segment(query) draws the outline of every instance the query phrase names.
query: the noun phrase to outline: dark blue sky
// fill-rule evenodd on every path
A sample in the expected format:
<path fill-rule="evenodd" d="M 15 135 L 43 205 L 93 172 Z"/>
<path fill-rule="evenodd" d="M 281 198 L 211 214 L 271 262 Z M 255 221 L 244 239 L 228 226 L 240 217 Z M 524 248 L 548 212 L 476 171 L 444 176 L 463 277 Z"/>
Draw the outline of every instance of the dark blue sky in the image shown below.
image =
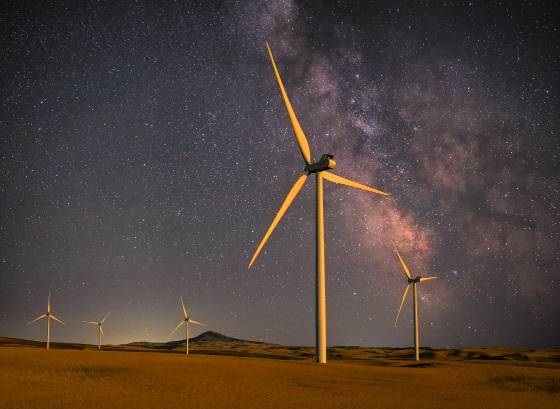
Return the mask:
<path fill-rule="evenodd" d="M 54 340 L 94 342 L 96 330 L 79 323 L 113 312 L 106 325 L 107 341 L 164 340 L 181 317 L 179 296 L 183 295 L 195 318 L 230 336 L 293 344 L 314 343 L 314 182 L 307 184 L 250 271 L 247 262 L 303 166 L 264 46 L 268 42 L 316 159 L 323 153 L 334 153 L 339 174 L 392 193 L 389 199 L 329 184 L 325 190 L 328 344 L 399 346 L 412 344 L 411 305 L 407 303 L 397 330 L 392 326 L 406 281 L 390 246 L 394 239 L 414 274 L 432 273 L 441 279 L 420 286 L 421 341 L 423 345 L 558 345 L 558 309 L 560 240 L 559 97 L 559 7 L 548 2 L 462 2 L 452 5 L 415 2 L 302 3 L 284 2 L 136 2 L 128 4 L 77 2 L 7 2 L 1 9 L 0 166 L 0 335 L 43 339 L 44 323 L 26 327 L 25 323 L 44 311 L 49 290 L 53 295 L 54 312 L 70 325 L 54 329 Z"/>

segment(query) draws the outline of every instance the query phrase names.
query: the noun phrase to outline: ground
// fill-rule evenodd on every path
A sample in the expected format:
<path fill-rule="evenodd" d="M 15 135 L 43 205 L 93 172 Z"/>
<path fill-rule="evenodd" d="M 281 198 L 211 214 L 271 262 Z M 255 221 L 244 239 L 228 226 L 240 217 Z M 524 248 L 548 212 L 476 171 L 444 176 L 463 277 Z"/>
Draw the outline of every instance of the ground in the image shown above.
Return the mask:
<path fill-rule="evenodd" d="M 488 350 L 484 352 L 486 359 L 463 359 L 469 352 L 453 349 L 451 355 L 462 359 L 446 359 L 438 352 L 417 364 L 404 353 L 403 358 L 387 356 L 360 360 L 357 353 L 339 353 L 335 350 L 330 351 L 332 358 L 327 365 L 318 365 L 309 358 L 285 359 L 240 356 L 206 355 L 203 351 L 187 356 L 176 351 L 166 353 L 132 348 L 124 350 L 66 349 L 47 350 L 32 346 L 5 346 L 0 348 L 0 409 L 58 408 L 286 408 L 493 408 L 560 408 L 560 363 L 540 360 L 545 354 L 533 353 L 528 360 L 495 359 Z M 552 361 L 559 356 L 548 353 Z"/>

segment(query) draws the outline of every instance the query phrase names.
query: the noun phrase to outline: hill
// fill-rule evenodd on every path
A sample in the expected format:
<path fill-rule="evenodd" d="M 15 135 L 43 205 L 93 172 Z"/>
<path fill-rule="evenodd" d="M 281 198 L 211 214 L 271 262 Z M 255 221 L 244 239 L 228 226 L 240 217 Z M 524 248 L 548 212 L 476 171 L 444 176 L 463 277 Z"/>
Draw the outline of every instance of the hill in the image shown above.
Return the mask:
<path fill-rule="evenodd" d="M 524 363 L 529 366 L 538 363 L 560 363 L 560 348 L 525 349 L 504 347 L 500 348 L 483 348 L 443 349 L 421 348 L 422 363 L 409 362 L 413 356 L 413 350 L 409 348 L 382 348 L 347 346 L 334 346 L 328 348 L 328 355 L 330 360 L 340 360 L 369 361 L 376 364 L 385 365 L 399 365 L 404 361 L 412 365 L 424 365 L 439 361 L 496 361 Z M 314 348 L 305 346 L 288 346 L 240 339 L 227 336 L 214 331 L 207 331 L 190 339 L 190 352 L 194 354 L 217 355 L 269 358 L 287 360 L 312 360 L 314 356 Z M 165 342 L 154 342 L 140 341 L 119 345 L 104 345 L 103 350 L 141 352 L 184 353 L 185 341 L 180 340 Z M 0 337 L 0 347 L 27 347 L 44 348 L 44 342 L 6 337 Z M 97 346 L 89 344 L 52 342 L 51 349 L 76 349 L 80 350 L 97 348 Z"/>
<path fill-rule="evenodd" d="M 195 337 L 189 338 L 189 344 L 192 345 L 206 343 L 224 343 L 247 344 L 259 344 L 262 342 L 244 340 L 227 336 L 214 331 L 207 331 Z M 166 342 L 156 342 L 138 341 L 125 344 L 123 345 L 132 346 L 137 346 L 151 348 L 158 348 L 171 349 L 185 345 L 185 339 Z"/>

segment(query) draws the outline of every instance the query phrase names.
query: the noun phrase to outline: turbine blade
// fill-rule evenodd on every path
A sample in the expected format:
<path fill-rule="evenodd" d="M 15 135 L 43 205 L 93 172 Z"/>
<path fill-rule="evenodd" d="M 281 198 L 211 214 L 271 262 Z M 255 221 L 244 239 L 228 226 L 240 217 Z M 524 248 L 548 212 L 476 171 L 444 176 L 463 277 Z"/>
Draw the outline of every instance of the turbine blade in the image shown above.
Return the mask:
<path fill-rule="evenodd" d="M 53 320 L 57 321 L 63 325 L 67 325 L 65 323 L 56 317 L 52 314 L 50 315 Z"/>
<path fill-rule="evenodd" d="M 390 194 L 353 181 L 329 172 L 322 172 L 323 177 L 331 182 L 340 184 L 360 189 L 374 193 L 386 196 Z"/>
<path fill-rule="evenodd" d="M 47 312 L 51 312 L 51 294 L 49 291 L 48 300 L 48 305 Z"/>
<path fill-rule="evenodd" d="M 190 318 L 189 323 L 194 324 L 200 325 L 202 326 L 206 326 L 206 324 L 201 323 L 197 321 L 191 319 Z"/>
<path fill-rule="evenodd" d="M 105 336 L 102 326 L 99 326 L 101 335 L 104 337 Z"/>
<path fill-rule="evenodd" d="M 437 277 L 434 276 L 430 277 L 422 277 L 420 278 L 420 282 L 428 281 L 433 280 L 439 278 Z"/>
<path fill-rule="evenodd" d="M 411 275 L 409 270 L 407 266 L 401 256 L 399 252 L 394 243 L 393 243 L 395 251 L 399 259 L 404 271 L 406 275 L 410 280 L 411 276 Z"/>
<path fill-rule="evenodd" d="M 181 321 L 169 335 L 170 336 L 178 330 L 186 321 L 182 320 L 184 321 Z"/>
<path fill-rule="evenodd" d="M 109 311 L 106 315 L 101 321 L 102 325 L 104 323 L 111 313 L 111 311 Z"/>
<path fill-rule="evenodd" d="M 399 308 L 398 313 L 396 317 L 395 324 L 395 328 L 397 325 L 398 319 L 403 306 L 409 289 L 409 286 L 408 283 L 405 289 L 401 303 Z"/>
<path fill-rule="evenodd" d="M 48 315 L 44 314 L 27 323 L 26 325 L 29 325 L 41 319 L 46 317 Z"/>
<path fill-rule="evenodd" d="M 186 318 L 188 318 L 188 312 L 185 306 L 181 295 L 182 310 L 183 309 L 185 319 Z"/>
<path fill-rule="evenodd" d="M 311 154 L 308 142 L 294 111 L 287 94 L 282 81 L 269 45 L 266 43 L 269 55 L 284 102 L 287 111 L 290 119 L 299 148 L 304 159 L 307 164 L 311 164 Z"/>
<path fill-rule="evenodd" d="M 296 182 L 291 189 L 274 219 L 265 235 L 254 254 L 248 266 L 249 269 L 256 259 L 261 250 L 268 239 L 283 216 L 296 197 L 303 186 L 307 178 L 307 175 L 302 175 Z"/>
<path fill-rule="evenodd" d="M 82 321 L 82 322 L 87 324 L 98 325 L 98 323 L 93 321 Z"/>

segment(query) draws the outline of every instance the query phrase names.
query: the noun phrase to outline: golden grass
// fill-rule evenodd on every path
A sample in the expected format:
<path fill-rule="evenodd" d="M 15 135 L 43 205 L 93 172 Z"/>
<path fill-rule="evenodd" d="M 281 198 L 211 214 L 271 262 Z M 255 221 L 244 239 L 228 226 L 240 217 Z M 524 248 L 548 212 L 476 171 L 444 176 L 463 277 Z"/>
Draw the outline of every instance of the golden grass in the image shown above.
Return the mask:
<path fill-rule="evenodd" d="M 522 375 L 506 375 L 502 376 L 491 376 L 489 380 L 491 384 L 507 390 L 518 391 L 526 390 L 533 391 L 540 391 L 555 394 L 560 394 L 560 377 L 552 378 L 537 378 L 532 376 Z"/>
<path fill-rule="evenodd" d="M 352 408 L 559 408 L 560 364 L 518 361 L 463 361 L 436 359 L 427 360 L 418 365 L 408 360 L 378 358 L 374 360 L 342 359 L 333 360 L 326 366 L 320 366 L 309 360 L 282 360 L 196 354 L 188 357 L 178 353 L 134 352 L 53 349 L 49 351 L 32 347 L 1 347 L 0 352 L 0 409 L 107 408 Z"/>

